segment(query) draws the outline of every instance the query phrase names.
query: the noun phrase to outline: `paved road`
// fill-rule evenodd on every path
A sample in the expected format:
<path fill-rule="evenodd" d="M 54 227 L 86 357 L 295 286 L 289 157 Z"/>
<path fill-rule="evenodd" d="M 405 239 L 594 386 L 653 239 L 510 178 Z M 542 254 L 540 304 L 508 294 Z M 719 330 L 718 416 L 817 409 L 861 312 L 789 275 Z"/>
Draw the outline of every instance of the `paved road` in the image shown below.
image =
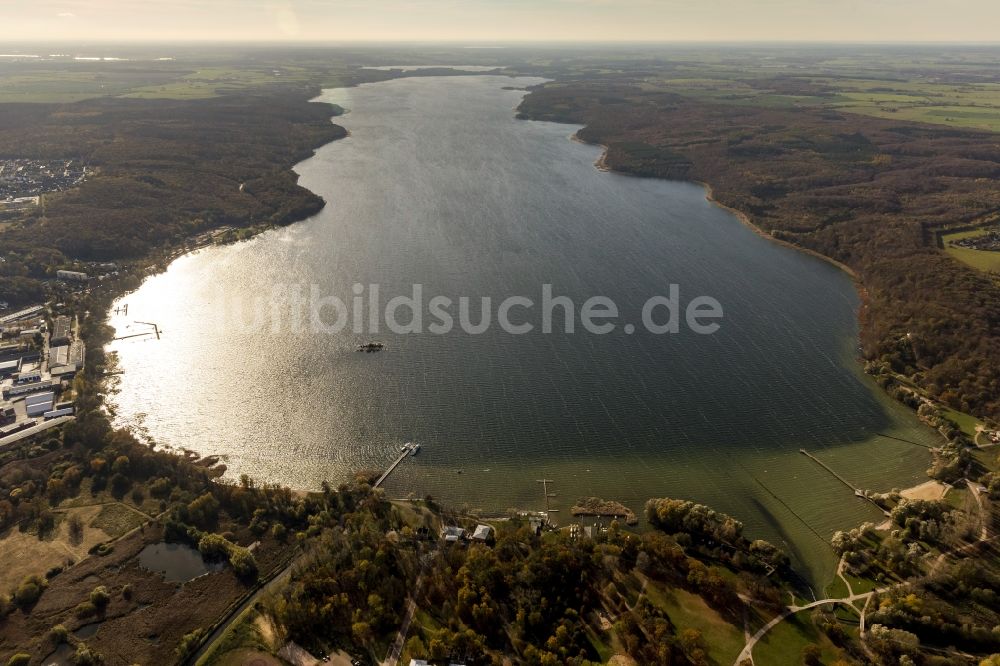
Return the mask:
<path fill-rule="evenodd" d="M 75 416 L 64 416 L 41 422 L 37 425 L 7 437 L 0 439 L 0 447 L 13 444 L 23 439 L 60 425 L 75 419 Z"/>
<path fill-rule="evenodd" d="M 227 615 L 206 639 L 199 650 L 184 663 L 189 664 L 195 664 L 213 649 L 217 643 L 233 623 L 249 608 L 265 595 L 276 590 L 287 581 L 291 574 L 293 568 L 301 561 L 306 558 L 309 552 L 301 554 L 295 558 L 283 569 L 278 572 Z"/>
<path fill-rule="evenodd" d="M 416 602 L 412 597 L 408 599 L 407 607 L 402 624 L 392 645 L 385 659 L 381 662 L 381 666 L 397 666 L 405 644 L 406 636 L 415 613 L 416 607 Z"/>
<path fill-rule="evenodd" d="M 751 657 L 753 649 L 758 641 L 776 625 L 798 612 L 825 605 L 838 603 L 851 604 L 862 599 L 866 600 L 875 594 L 887 591 L 891 587 L 884 587 L 869 592 L 850 595 L 846 597 L 821 599 L 802 606 L 795 605 L 786 607 L 784 611 L 766 624 L 752 636 L 734 662 L 734 666 L 738 666 L 744 660 Z"/>
<path fill-rule="evenodd" d="M 859 627 L 862 638 L 865 633 L 865 615 L 872 596 L 908 584 L 904 582 L 867 592 L 853 595 L 851 585 L 842 574 L 844 561 L 843 557 L 838 564 L 837 573 L 848 586 L 849 596 L 819 600 L 803 606 L 789 605 L 785 610 L 762 627 L 750 638 L 734 662 L 734 666 L 738 666 L 745 659 L 752 659 L 752 652 L 757 642 L 776 625 L 798 612 L 826 604 L 841 603 L 851 604 L 862 599 L 866 602 L 861 612 Z M 979 546 L 984 543 L 991 540 L 988 527 L 988 516 L 979 493 L 975 489 L 973 482 L 966 479 L 967 485 L 977 504 L 982 525 L 976 541 L 950 551 L 941 553 L 931 567 L 929 573 L 933 574 L 948 557 Z M 867 647 L 862 639 L 861 644 L 868 651 Z"/>

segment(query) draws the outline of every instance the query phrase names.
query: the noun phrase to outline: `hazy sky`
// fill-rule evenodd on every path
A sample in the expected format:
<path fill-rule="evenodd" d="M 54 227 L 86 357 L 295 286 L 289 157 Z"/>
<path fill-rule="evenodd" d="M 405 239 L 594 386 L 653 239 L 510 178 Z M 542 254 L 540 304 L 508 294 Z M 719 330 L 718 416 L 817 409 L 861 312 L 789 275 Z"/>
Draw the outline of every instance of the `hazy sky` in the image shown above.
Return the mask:
<path fill-rule="evenodd" d="M 1000 0 L 402 0 L 0 0 L 0 20 L 6 40 L 136 40 L 149 39 L 454 41 L 597 40 L 626 41 L 724 40 L 859 41 L 995 41 L 1000 39 Z"/>

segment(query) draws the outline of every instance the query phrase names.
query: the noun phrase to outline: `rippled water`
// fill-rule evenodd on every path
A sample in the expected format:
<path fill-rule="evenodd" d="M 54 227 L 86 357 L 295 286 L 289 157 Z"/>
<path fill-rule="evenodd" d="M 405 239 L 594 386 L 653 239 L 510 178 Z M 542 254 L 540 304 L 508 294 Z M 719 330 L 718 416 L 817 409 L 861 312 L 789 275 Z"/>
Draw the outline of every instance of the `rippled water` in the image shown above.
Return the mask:
<path fill-rule="evenodd" d="M 350 110 L 336 121 L 349 129 L 351 137 L 328 145 L 297 167 L 303 185 L 325 197 L 327 208 L 309 220 L 241 243 L 185 255 L 128 297 L 129 315 L 111 317 L 121 335 L 141 330 L 134 321 L 155 321 L 165 332 L 161 339 L 137 338 L 114 343 L 124 372 L 116 400 L 122 422 L 141 423 L 159 443 L 224 455 L 231 473 L 307 488 L 345 479 L 360 467 L 385 468 L 407 439 L 423 443 L 422 453 L 403 462 L 386 484 L 391 496 L 433 495 L 449 503 L 492 511 L 545 506 L 538 478 L 552 479 L 552 506 L 566 514 L 574 499 L 587 494 L 619 499 L 639 510 L 648 496 L 693 498 L 741 518 L 750 533 L 782 543 L 818 578 L 833 556 L 824 542 L 833 531 L 879 515 L 798 450 L 805 447 L 858 486 L 882 490 L 923 480 L 927 450 L 877 433 L 929 444 L 933 439 L 906 410 L 888 400 L 861 374 L 855 360 L 857 296 L 849 279 L 830 265 L 758 237 L 727 212 L 711 204 L 698 185 L 626 177 L 594 169 L 600 150 L 568 140 L 577 127 L 516 120 L 513 111 L 533 79 L 470 76 L 404 79 L 326 92 L 323 98 Z M 311 284 L 349 300 L 352 284 L 380 283 L 382 298 L 409 293 L 413 282 L 423 283 L 425 295 L 539 298 L 544 282 L 580 303 L 596 293 L 614 298 L 625 321 L 636 321 L 643 301 L 677 283 L 683 300 L 708 294 L 722 303 L 726 317 L 715 335 L 587 334 L 465 334 L 377 335 L 389 348 L 373 355 L 353 351 L 366 335 L 272 333 L 270 326 L 233 325 L 232 304 L 272 293 L 274 284 Z M 275 298 L 279 310 L 293 299 L 284 291 Z"/>

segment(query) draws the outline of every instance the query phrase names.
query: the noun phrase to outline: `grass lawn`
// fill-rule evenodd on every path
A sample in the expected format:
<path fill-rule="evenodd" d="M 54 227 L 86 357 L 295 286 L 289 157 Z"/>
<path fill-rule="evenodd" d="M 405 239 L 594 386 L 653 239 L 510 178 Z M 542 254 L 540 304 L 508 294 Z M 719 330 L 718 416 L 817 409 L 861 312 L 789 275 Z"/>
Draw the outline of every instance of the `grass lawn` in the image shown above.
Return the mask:
<path fill-rule="evenodd" d="M 677 589 L 663 590 L 653 581 L 649 581 L 646 588 L 646 595 L 652 603 L 666 612 L 672 622 L 681 630 L 689 628 L 697 629 L 705 637 L 710 658 L 717 664 L 732 664 L 744 645 L 744 636 L 741 628 L 731 624 L 705 602 L 701 597 L 684 590 Z"/>
<path fill-rule="evenodd" d="M 261 653 L 267 654 L 269 648 L 262 636 L 256 623 L 257 611 L 252 607 L 245 610 L 236 622 L 234 622 L 224 634 L 213 650 L 199 659 L 196 666 L 219 666 L 240 665 L 246 662 L 242 658 L 251 654 L 256 658 Z M 274 664 L 282 664 L 281 660 L 270 657 Z"/>
<path fill-rule="evenodd" d="M 945 500 L 948 504 L 959 510 L 965 510 L 968 492 L 967 488 L 961 487 L 954 487 L 946 495 Z"/>
<path fill-rule="evenodd" d="M 997 471 L 1000 466 L 1000 447 L 993 447 L 986 449 L 978 449 L 972 451 L 973 457 L 989 471 Z"/>
<path fill-rule="evenodd" d="M 586 627 L 586 633 L 589 641 L 595 650 L 599 655 L 602 662 L 607 663 L 615 653 L 614 648 L 605 641 L 604 637 L 593 627 L 588 624 Z"/>
<path fill-rule="evenodd" d="M 972 416 L 950 408 L 942 406 L 941 411 L 944 417 L 954 422 L 965 435 L 972 439 L 976 437 L 976 426 L 983 426 L 980 421 Z"/>
<path fill-rule="evenodd" d="M 119 503 L 104 504 L 95 518 L 91 521 L 90 526 L 103 531 L 113 538 L 117 538 L 142 524 L 149 519 L 137 510 Z"/>
<path fill-rule="evenodd" d="M 980 250 L 950 246 L 949 242 L 981 235 L 985 231 L 981 229 L 950 234 L 946 234 L 941 237 L 947 253 L 954 258 L 978 270 L 1000 272 L 1000 252 Z"/>
<path fill-rule="evenodd" d="M 818 631 L 809 618 L 809 610 L 795 614 L 777 625 L 757 643 L 753 653 L 754 662 L 758 664 L 793 665 L 802 663 L 802 651 L 808 644 L 817 644 L 822 652 L 822 663 L 828 664 L 840 658 L 840 650 L 827 638 Z"/>
<path fill-rule="evenodd" d="M 952 256 L 962 262 L 972 267 L 982 271 L 1000 272 L 1000 252 L 984 251 L 966 248 L 957 248 L 949 247 L 946 251 Z"/>
<path fill-rule="evenodd" d="M 845 574 L 846 577 L 850 583 L 854 594 L 859 594 L 871 591 L 875 589 L 877 585 L 874 581 Z"/>
<path fill-rule="evenodd" d="M 50 568 L 66 565 L 68 561 L 78 561 L 86 557 L 89 548 L 108 539 L 108 534 L 92 525 L 94 519 L 100 511 L 100 507 L 91 506 L 59 511 L 57 525 L 51 534 L 39 539 L 37 535 L 12 529 L 0 534 L 0 562 L 5 563 L 0 573 L 0 589 L 7 590 L 17 586 L 25 576 L 33 574 L 44 575 Z M 81 541 L 75 542 L 69 538 L 69 518 L 72 514 L 78 516 L 84 527 Z"/>
<path fill-rule="evenodd" d="M 836 576 L 831 583 L 827 585 L 824 591 L 827 598 L 840 598 L 848 596 L 848 590 L 846 585 L 842 579 L 838 576 Z"/>

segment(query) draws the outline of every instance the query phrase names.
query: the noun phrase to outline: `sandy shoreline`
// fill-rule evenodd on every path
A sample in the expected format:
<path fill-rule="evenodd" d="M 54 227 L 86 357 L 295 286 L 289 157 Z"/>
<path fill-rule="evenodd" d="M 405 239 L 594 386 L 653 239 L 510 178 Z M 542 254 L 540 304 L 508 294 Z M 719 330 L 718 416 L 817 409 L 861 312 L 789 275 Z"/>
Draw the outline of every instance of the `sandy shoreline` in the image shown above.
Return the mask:
<path fill-rule="evenodd" d="M 907 499 L 926 500 L 941 500 L 947 492 L 950 486 L 935 480 L 934 479 L 900 491 L 900 496 Z"/>

